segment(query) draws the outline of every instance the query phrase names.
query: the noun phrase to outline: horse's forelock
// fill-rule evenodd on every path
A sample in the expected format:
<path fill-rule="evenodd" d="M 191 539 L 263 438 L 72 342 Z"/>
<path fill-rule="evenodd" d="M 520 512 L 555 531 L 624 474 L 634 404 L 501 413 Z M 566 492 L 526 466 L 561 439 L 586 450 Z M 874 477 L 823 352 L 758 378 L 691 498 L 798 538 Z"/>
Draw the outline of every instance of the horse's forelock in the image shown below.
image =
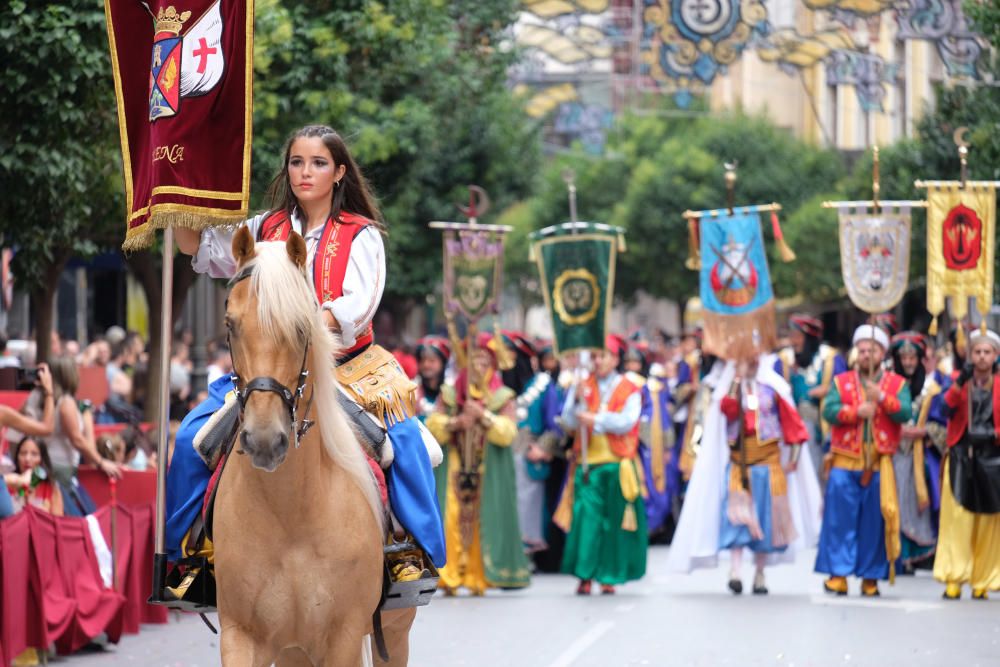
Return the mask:
<path fill-rule="evenodd" d="M 292 261 L 283 242 L 264 242 L 257 244 L 257 256 L 246 265 L 253 268 L 250 288 L 257 298 L 258 319 L 262 334 L 285 344 L 301 344 L 312 327 L 318 306 L 315 294 L 302 272 Z"/>

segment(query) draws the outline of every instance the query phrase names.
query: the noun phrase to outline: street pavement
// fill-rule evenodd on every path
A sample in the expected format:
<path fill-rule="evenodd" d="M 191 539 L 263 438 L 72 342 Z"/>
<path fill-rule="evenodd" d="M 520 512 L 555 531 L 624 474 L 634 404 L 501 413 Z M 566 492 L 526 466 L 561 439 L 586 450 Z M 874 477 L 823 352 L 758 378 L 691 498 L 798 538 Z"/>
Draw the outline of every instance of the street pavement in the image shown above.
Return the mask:
<path fill-rule="evenodd" d="M 411 664 L 415 667 L 492 667 L 743 666 L 805 667 L 833 665 L 855 667 L 932 666 L 991 667 L 1000 665 L 1000 595 L 987 602 L 969 600 L 968 588 L 961 602 L 941 600 L 942 587 L 923 570 L 915 576 L 898 578 L 895 587 L 883 582 L 881 599 L 863 599 L 858 596 L 859 582 L 852 580 L 849 597 L 830 597 L 821 592 L 822 577 L 811 572 L 814 554 L 803 554 L 794 565 L 778 566 L 768 571 L 769 596 L 733 595 L 726 590 L 727 565 L 686 576 L 665 573 L 667 547 L 651 548 L 646 578 L 619 588 L 618 595 L 577 598 L 574 578 L 554 575 L 536 576 L 528 589 L 512 592 L 492 591 L 483 598 L 437 598 L 419 612 L 411 638 Z M 57 659 L 54 664 L 70 667 L 109 667 L 113 665 L 140 665 L 152 667 L 206 667 L 219 665 L 218 641 L 197 616 L 174 616 L 167 626 L 145 626 L 139 636 L 129 636 L 103 652 Z M 753 572 L 746 563 L 743 582 L 748 591 Z"/>

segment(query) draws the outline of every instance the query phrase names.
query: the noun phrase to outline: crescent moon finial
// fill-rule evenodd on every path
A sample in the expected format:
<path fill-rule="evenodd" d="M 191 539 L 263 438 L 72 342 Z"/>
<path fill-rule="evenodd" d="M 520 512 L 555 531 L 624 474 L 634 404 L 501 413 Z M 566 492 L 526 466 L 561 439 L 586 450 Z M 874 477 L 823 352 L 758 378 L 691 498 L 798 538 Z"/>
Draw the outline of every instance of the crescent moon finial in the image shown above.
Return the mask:
<path fill-rule="evenodd" d="M 965 137 L 969 130 L 969 127 L 965 126 L 960 126 L 953 132 L 953 140 L 956 145 L 961 148 L 968 148 L 970 144 L 968 142 Z"/>

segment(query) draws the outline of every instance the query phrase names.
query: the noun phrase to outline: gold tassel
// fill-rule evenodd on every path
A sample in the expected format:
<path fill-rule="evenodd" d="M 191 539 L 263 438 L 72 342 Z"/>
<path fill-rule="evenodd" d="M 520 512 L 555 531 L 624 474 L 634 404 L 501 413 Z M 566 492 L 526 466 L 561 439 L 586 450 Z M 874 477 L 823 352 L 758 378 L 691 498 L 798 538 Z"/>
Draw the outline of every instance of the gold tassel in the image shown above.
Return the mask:
<path fill-rule="evenodd" d="M 784 240 L 778 217 L 776 211 L 771 211 L 771 215 L 772 229 L 782 262 L 789 263 L 796 259 L 796 255 Z"/>
<path fill-rule="evenodd" d="M 980 325 L 980 334 L 984 336 L 987 334 L 987 328 L 985 320 L 983 320 Z"/>
<path fill-rule="evenodd" d="M 573 512 L 573 508 L 575 497 L 575 480 L 577 464 L 574 462 L 570 464 L 567 474 L 567 480 L 562 495 L 555 511 L 552 517 L 552 522 L 558 527 L 566 533 L 570 532 L 572 526 Z"/>
<path fill-rule="evenodd" d="M 528 259 L 531 263 L 536 261 L 535 243 L 529 243 Z"/>
<path fill-rule="evenodd" d="M 685 263 L 686 268 L 690 270 L 700 270 L 701 266 L 699 228 L 699 218 L 688 218 L 689 238 L 689 255 Z"/>
<path fill-rule="evenodd" d="M 959 322 L 956 332 L 956 336 L 955 341 L 956 350 L 965 350 L 965 339 L 964 328 L 961 322 Z"/>
<path fill-rule="evenodd" d="M 885 526 L 884 536 L 886 556 L 890 566 L 889 577 L 890 585 L 895 583 L 895 570 L 894 563 L 901 553 L 900 518 L 895 477 L 891 456 L 885 455 L 879 455 L 878 469 L 880 476 L 880 507 Z"/>
<path fill-rule="evenodd" d="M 516 363 L 516 357 L 512 351 L 506 346 L 500 329 L 499 322 L 494 322 L 494 341 L 496 357 L 499 370 L 506 371 L 513 369 Z"/>
<path fill-rule="evenodd" d="M 624 232 L 619 232 L 618 237 L 618 252 L 623 253 L 627 252 L 627 245 L 626 245 Z"/>
<path fill-rule="evenodd" d="M 932 336 L 936 336 L 938 332 L 938 324 L 937 315 L 933 315 L 932 320 L 928 329 L 928 334 Z"/>
<path fill-rule="evenodd" d="M 621 526 L 622 530 L 630 532 L 634 532 L 637 531 L 638 527 L 634 503 L 628 503 L 625 509 Z"/>

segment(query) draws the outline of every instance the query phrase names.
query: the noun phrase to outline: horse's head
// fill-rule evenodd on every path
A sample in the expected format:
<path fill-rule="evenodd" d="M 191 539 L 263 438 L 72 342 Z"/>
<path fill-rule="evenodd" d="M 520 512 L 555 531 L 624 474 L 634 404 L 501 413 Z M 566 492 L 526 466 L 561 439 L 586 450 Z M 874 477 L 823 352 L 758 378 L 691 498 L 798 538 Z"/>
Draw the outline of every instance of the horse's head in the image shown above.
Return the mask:
<path fill-rule="evenodd" d="M 306 416 L 296 414 L 305 379 L 305 364 L 313 322 L 317 312 L 314 296 L 304 274 L 307 252 L 303 238 L 293 231 L 285 243 L 256 243 L 247 228 L 243 226 L 233 237 L 233 253 L 238 266 L 227 302 L 225 322 L 228 332 L 238 395 L 242 410 L 242 427 L 239 435 L 242 452 L 249 455 L 254 467 L 272 472 L 284 461 L 291 441 L 295 441 L 301 428 L 296 422 Z"/>

